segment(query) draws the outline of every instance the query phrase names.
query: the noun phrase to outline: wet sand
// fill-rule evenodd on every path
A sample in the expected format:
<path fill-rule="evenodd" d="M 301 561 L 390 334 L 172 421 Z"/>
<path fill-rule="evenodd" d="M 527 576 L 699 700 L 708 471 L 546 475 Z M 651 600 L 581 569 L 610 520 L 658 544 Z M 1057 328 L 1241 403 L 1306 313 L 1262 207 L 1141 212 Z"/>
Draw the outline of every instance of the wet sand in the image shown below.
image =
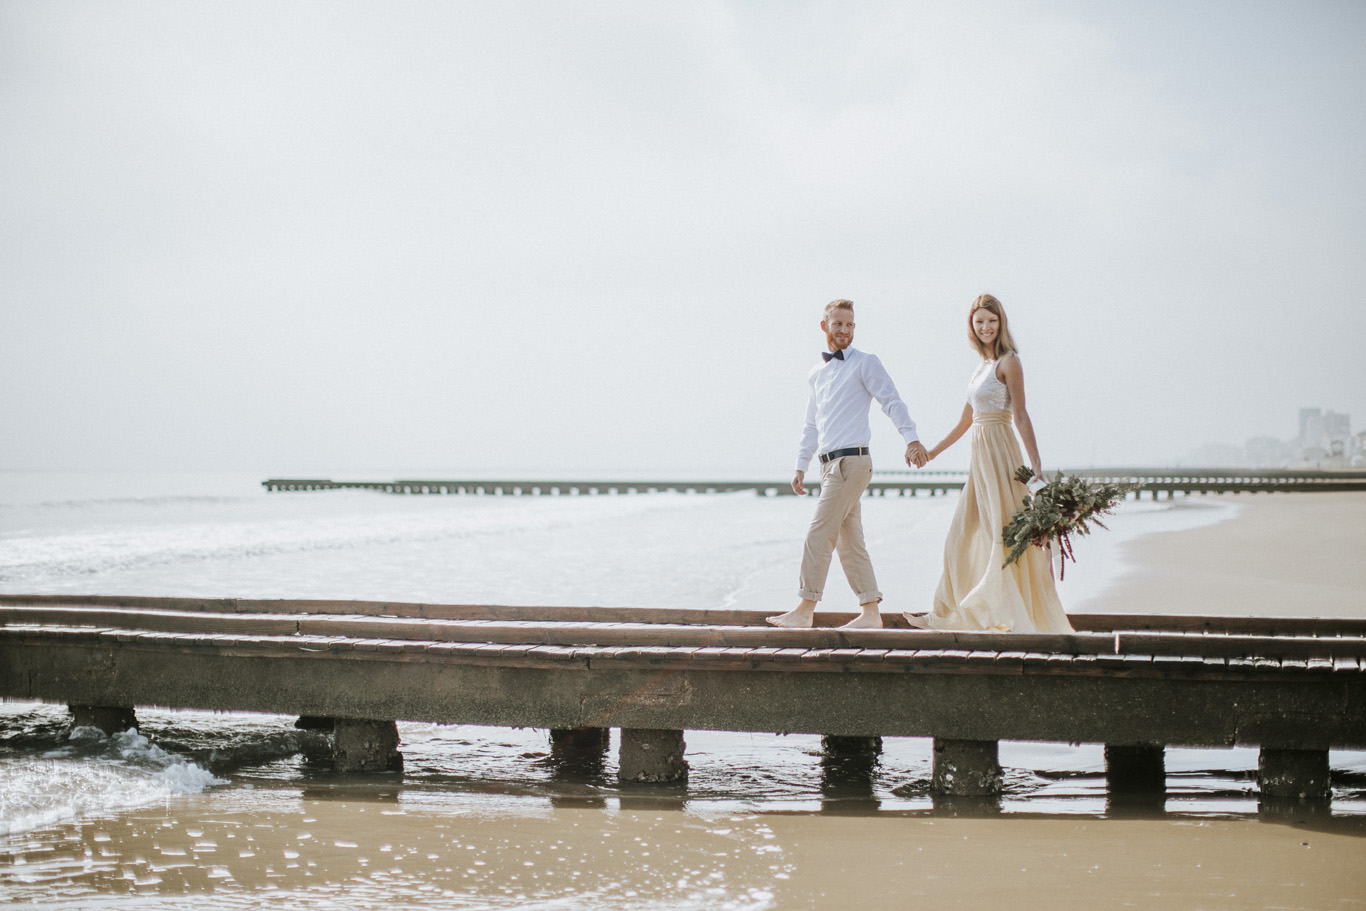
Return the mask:
<path fill-rule="evenodd" d="M 1139 820 L 1043 818 L 959 819 L 844 819 L 824 817 L 772 823 L 778 838 L 794 845 L 793 866 L 800 872 L 779 892 L 778 908 L 833 907 L 924 907 L 1045 909 L 1068 908 L 1366 908 L 1366 824 L 1325 833 L 1294 824 L 1278 825 L 1232 820 Z"/>
<path fill-rule="evenodd" d="M 1142 536 L 1121 546 L 1121 553 L 1129 569 L 1086 606 L 1086 610 L 1100 612 L 1332 617 L 1366 617 L 1366 493 L 1245 494 L 1232 499 L 1239 507 L 1235 519 L 1183 531 Z M 1201 508 L 1203 497 L 1176 501 L 1180 508 Z"/>
<path fill-rule="evenodd" d="M 1297 909 L 1366 907 L 1366 818 L 1335 821 L 1326 828 L 1292 818 L 1281 824 L 1227 819 L 957 818 L 910 814 L 843 816 L 792 813 L 708 815 L 678 809 L 553 807 L 541 801 L 490 800 L 485 810 L 443 811 L 408 792 L 402 797 L 339 787 L 310 794 L 293 788 L 219 791 L 76 826 L 64 842 L 29 855 L 11 855 L 0 891 L 22 905 L 154 907 L 172 897 L 203 896 L 216 907 L 274 907 L 295 902 L 311 908 L 793 908 L 1007 907 Z"/>

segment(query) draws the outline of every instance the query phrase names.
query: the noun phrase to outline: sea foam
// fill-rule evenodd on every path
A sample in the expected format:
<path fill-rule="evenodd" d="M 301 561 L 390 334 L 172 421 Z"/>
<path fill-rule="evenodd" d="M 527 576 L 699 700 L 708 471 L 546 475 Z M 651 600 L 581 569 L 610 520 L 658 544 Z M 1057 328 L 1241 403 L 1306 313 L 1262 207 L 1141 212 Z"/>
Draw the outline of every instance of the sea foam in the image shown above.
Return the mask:
<path fill-rule="evenodd" d="M 175 797 L 197 793 L 226 782 L 195 763 L 162 749 L 134 730 L 108 736 L 93 727 L 82 727 L 72 730 L 66 742 L 41 753 L 0 763 L 0 835 L 19 833 L 67 821 L 160 803 Z"/>

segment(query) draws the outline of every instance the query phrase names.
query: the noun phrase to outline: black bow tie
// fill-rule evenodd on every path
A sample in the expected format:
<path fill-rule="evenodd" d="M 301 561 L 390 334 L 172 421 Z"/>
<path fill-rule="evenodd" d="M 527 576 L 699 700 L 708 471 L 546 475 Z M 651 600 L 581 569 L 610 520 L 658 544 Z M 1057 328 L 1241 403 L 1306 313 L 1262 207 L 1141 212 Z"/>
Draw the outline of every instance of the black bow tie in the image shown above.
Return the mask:
<path fill-rule="evenodd" d="M 844 354 L 843 350 L 839 350 L 832 352 L 821 352 L 823 358 L 826 363 L 833 359 L 844 360 Z"/>

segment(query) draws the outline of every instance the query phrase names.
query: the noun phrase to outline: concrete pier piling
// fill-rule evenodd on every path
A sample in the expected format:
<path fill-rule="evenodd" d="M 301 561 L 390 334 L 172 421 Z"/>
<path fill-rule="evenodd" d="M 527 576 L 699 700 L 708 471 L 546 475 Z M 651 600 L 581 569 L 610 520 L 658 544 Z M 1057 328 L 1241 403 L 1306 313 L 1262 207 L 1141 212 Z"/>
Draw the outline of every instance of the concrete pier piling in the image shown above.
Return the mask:
<path fill-rule="evenodd" d="M 827 763 L 848 763 L 858 765 L 875 763 L 882 752 L 883 742 L 881 736 L 856 736 L 822 735 L 823 760 Z"/>
<path fill-rule="evenodd" d="M 1106 744 L 1104 749 L 1107 785 L 1111 793 L 1128 794 L 1163 793 L 1166 785 L 1165 764 L 1165 748 L 1161 745 L 1144 744 L 1136 745 Z"/>
<path fill-rule="evenodd" d="M 1259 752 L 1258 775 L 1260 792 L 1264 797 L 1320 801 L 1327 800 L 1331 795 L 1330 784 L 1329 754 L 1327 750 L 1293 749 L 1280 749 L 1263 746 Z"/>
<path fill-rule="evenodd" d="M 589 756 L 602 756 L 610 747 L 610 729 L 598 727 L 582 727 L 569 729 L 550 729 L 549 736 L 552 753 L 565 759 Z"/>
<path fill-rule="evenodd" d="M 550 754 L 557 775 L 563 777 L 593 777 L 602 773 L 610 746 L 610 728 L 596 727 L 582 727 L 569 729 L 553 729 L 549 730 Z"/>
<path fill-rule="evenodd" d="M 98 706 L 70 704 L 68 708 L 72 715 L 72 727 L 94 727 L 109 735 L 137 729 L 138 725 L 135 712 L 132 707 L 116 706 Z"/>
<path fill-rule="evenodd" d="M 402 769 L 402 757 L 398 750 L 399 738 L 395 721 L 336 719 L 334 723 L 334 746 L 333 757 L 336 771 L 355 772 L 397 771 Z"/>
<path fill-rule="evenodd" d="M 932 779 L 932 792 L 949 796 L 982 797 L 999 794 L 1002 789 L 1002 772 L 998 761 L 998 741 L 955 740 L 935 738 L 933 744 Z"/>
<path fill-rule="evenodd" d="M 687 777 L 688 768 L 684 755 L 686 745 L 683 730 L 638 729 L 622 728 L 621 735 L 618 780 L 625 782 L 643 782 L 660 783 L 681 781 Z"/>

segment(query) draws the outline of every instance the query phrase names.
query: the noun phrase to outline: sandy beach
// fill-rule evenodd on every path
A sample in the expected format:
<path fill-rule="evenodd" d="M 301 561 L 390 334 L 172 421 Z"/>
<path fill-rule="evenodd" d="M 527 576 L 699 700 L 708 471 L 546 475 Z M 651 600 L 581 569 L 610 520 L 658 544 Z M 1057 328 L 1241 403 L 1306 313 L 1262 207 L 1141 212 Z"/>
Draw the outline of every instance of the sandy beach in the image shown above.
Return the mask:
<path fill-rule="evenodd" d="M 1366 617 L 1366 493 L 1242 495 L 1230 498 L 1238 508 L 1235 519 L 1177 532 L 1144 536 L 1125 543 L 1120 550 L 1129 568 L 1085 609 L 1108 612 L 1330 617 Z M 1208 507 L 1204 497 L 1178 498 L 1175 509 L 1198 509 Z"/>
<path fill-rule="evenodd" d="M 598 809 L 502 806 L 496 814 L 441 815 L 418 799 L 397 799 L 341 787 L 312 792 L 284 789 L 246 801 L 208 794 L 169 808 L 132 812 L 117 821 L 86 825 L 43 861 L 78 871 L 62 888 L 65 907 L 143 906 L 141 900 L 198 897 L 220 907 L 276 907 L 289 892 L 312 908 L 410 908 L 888 909 L 914 907 L 1054 909 L 1085 908 L 1351 909 L 1366 906 L 1366 819 L 1340 822 L 1326 830 L 1298 821 L 1276 824 L 1221 819 L 931 818 L 889 814 L 853 817 L 783 813 L 712 816 L 674 809 Z M 40 883 L 13 891 L 21 902 L 43 892 Z"/>
<path fill-rule="evenodd" d="M 1366 909 L 1366 816 L 1307 810 L 1260 818 L 1246 788 L 1227 795 L 1240 808 L 1207 815 L 1178 798 L 1142 811 L 1022 812 L 903 810 L 850 805 L 812 813 L 760 798 L 736 813 L 676 791 L 621 793 L 609 788 L 588 800 L 530 795 L 496 784 L 454 794 L 438 781 L 344 778 L 291 772 L 278 780 L 233 783 L 151 805 L 27 832 L 5 840 L 0 851 L 0 896 L 20 908 L 166 908 L 201 900 L 220 907 L 255 908 L 287 904 L 311 908 L 791 909 L 924 907 L 1302 909 Z M 1127 612 L 1366 616 L 1366 494 L 1280 494 L 1239 498 L 1223 521 L 1119 543 L 1126 569 L 1082 609 Z M 1173 510 L 1210 508 L 1194 497 L 1175 501 Z"/>

